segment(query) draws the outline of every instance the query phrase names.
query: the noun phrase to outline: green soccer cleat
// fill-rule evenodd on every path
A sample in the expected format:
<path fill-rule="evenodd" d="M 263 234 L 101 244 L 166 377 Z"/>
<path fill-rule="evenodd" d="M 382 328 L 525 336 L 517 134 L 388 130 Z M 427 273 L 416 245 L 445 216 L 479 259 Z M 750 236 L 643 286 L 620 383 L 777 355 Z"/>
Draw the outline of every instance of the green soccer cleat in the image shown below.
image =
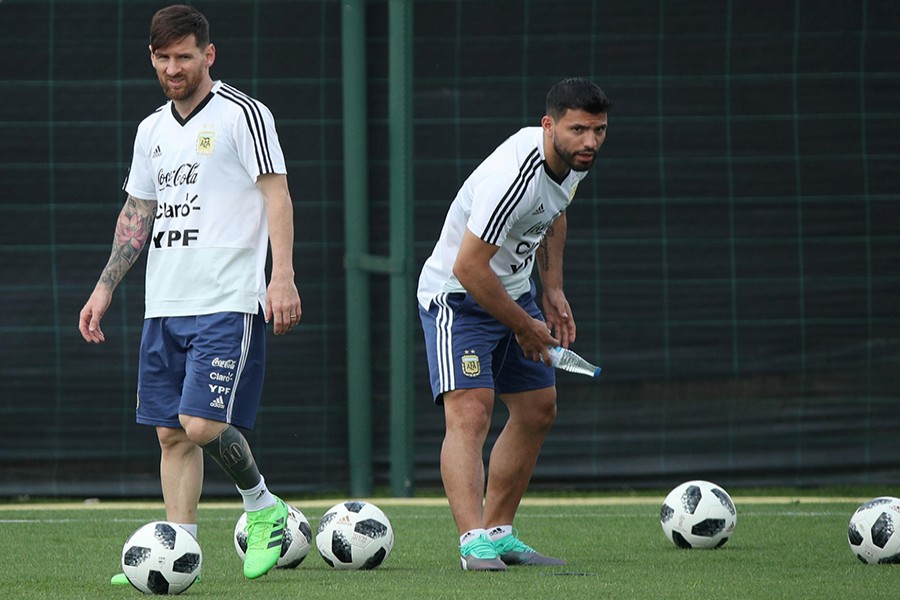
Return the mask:
<path fill-rule="evenodd" d="M 500 559 L 504 564 L 512 566 L 557 566 L 566 565 L 565 561 L 560 559 L 541 555 L 518 538 L 518 533 L 515 529 L 512 533 L 500 539 L 494 541 L 493 545 Z"/>
<path fill-rule="evenodd" d="M 111 578 L 110 583 L 113 585 L 132 585 L 124 573 L 118 573 Z M 201 578 L 199 574 L 198 575 L 194 582 L 195 585 L 201 583 Z"/>
<path fill-rule="evenodd" d="M 486 533 L 460 547 L 461 570 L 478 571 L 506 571 L 507 567 L 501 559 L 490 540 Z"/>
<path fill-rule="evenodd" d="M 280 499 L 276 497 L 276 504 L 268 508 L 247 513 L 247 546 L 244 562 L 244 576 L 250 579 L 255 579 L 268 573 L 276 564 L 280 556 L 288 512 L 286 504 Z"/>

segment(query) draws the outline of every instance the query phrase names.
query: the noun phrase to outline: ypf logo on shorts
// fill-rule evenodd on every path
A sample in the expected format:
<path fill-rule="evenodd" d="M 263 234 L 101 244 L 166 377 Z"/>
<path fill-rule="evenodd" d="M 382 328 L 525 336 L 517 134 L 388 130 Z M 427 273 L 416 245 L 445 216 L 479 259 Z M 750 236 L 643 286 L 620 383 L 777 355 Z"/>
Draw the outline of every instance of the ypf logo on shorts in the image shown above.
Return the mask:
<path fill-rule="evenodd" d="M 461 359 L 462 373 L 468 377 L 478 377 L 481 373 L 480 360 L 477 354 L 475 354 L 473 350 L 466 350 Z"/>

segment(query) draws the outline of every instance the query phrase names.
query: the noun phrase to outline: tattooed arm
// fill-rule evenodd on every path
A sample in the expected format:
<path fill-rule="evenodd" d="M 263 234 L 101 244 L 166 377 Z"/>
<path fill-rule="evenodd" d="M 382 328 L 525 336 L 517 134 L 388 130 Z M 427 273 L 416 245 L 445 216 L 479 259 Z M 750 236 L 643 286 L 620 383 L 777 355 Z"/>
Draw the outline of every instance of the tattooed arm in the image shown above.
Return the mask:
<path fill-rule="evenodd" d="M 548 228 L 537 251 L 537 264 L 542 283 L 543 291 L 542 307 L 547 323 L 552 329 L 555 336 L 559 339 L 562 346 L 566 347 L 575 340 L 576 329 L 571 309 L 563 291 L 563 252 L 567 235 L 567 224 L 566 213 L 565 212 Z"/>
<path fill-rule="evenodd" d="M 157 201 L 139 199 L 129 195 L 118 217 L 111 254 L 107 264 L 103 270 L 93 292 L 80 313 L 79 330 L 86 342 L 97 343 L 105 341 L 105 337 L 100 327 L 100 321 L 111 303 L 113 291 L 137 259 L 147 242 L 155 219 Z"/>

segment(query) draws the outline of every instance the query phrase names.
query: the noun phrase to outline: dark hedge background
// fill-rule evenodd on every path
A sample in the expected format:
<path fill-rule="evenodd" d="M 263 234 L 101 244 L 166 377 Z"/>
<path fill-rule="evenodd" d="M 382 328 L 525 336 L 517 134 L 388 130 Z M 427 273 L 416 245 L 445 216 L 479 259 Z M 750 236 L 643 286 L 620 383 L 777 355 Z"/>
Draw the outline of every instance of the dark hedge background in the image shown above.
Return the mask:
<path fill-rule="evenodd" d="M 599 384 L 568 374 L 559 375 L 559 417 L 538 464 L 533 487 L 586 489 L 672 486 L 687 478 L 709 478 L 723 485 L 900 484 L 894 444 L 900 424 L 900 209 L 897 178 L 900 155 L 900 4 L 888 0 L 760 2 L 421 0 L 414 3 L 414 149 L 416 266 L 427 256 L 458 186 L 481 159 L 517 128 L 540 123 L 546 91 L 557 79 L 577 75 L 595 79 L 614 99 L 608 142 L 570 209 L 566 288 L 579 328 L 575 349 L 605 368 Z M 88 347 L 77 332 L 77 316 L 107 259 L 136 124 L 164 101 L 147 57 L 147 26 L 160 1 L 3 1 L 0 5 L 0 284 L 3 295 L 0 325 L 0 495 L 107 496 L 158 495 L 158 452 L 153 431 L 133 424 L 136 361 L 143 303 L 143 262 L 125 280 L 104 323 L 108 343 Z M 269 370 L 258 427 L 249 437 L 271 487 L 286 493 L 341 492 L 348 488 L 346 362 L 343 268 L 343 164 L 340 2 L 333 0 L 195 2 L 210 20 L 219 55 L 212 74 L 261 99 L 276 115 L 296 210 L 296 272 L 304 304 L 303 326 L 286 338 L 269 337 Z M 356 167 L 370 177 L 372 253 L 388 253 L 387 1 L 367 3 L 369 161 Z M 375 484 L 388 484 L 388 282 L 376 276 L 372 284 Z M 419 337 L 416 341 L 416 487 L 438 487 L 442 413 L 431 404 Z M 234 494 L 229 482 L 210 467 L 206 495 Z"/>

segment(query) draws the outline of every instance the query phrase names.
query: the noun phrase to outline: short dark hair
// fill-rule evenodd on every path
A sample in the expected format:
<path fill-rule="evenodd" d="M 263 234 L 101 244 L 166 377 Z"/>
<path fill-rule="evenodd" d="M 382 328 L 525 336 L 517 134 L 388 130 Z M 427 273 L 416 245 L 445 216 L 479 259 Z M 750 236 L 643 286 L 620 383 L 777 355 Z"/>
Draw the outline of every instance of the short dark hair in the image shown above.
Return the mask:
<path fill-rule="evenodd" d="M 580 109 L 592 114 L 605 113 L 611 109 L 612 105 L 611 101 L 602 89 L 594 83 L 582 78 L 568 78 L 557 83 L 551 88 L 547 96 L 546 105 L 546 113 L 555 120 L 561 118 L 568 109 Z"/>
<path fill-rule="evenodd" d="M 184 5 L 173 5 L 157 11 L 152 18 L 150 30 L 150 44 L 151 50 L 163 48 L 180 41 L 193 34 L 196 40 L 197 47 L 203 49 L 209 44 L 209 24 L 206 18 L 193 7 Z"/>

